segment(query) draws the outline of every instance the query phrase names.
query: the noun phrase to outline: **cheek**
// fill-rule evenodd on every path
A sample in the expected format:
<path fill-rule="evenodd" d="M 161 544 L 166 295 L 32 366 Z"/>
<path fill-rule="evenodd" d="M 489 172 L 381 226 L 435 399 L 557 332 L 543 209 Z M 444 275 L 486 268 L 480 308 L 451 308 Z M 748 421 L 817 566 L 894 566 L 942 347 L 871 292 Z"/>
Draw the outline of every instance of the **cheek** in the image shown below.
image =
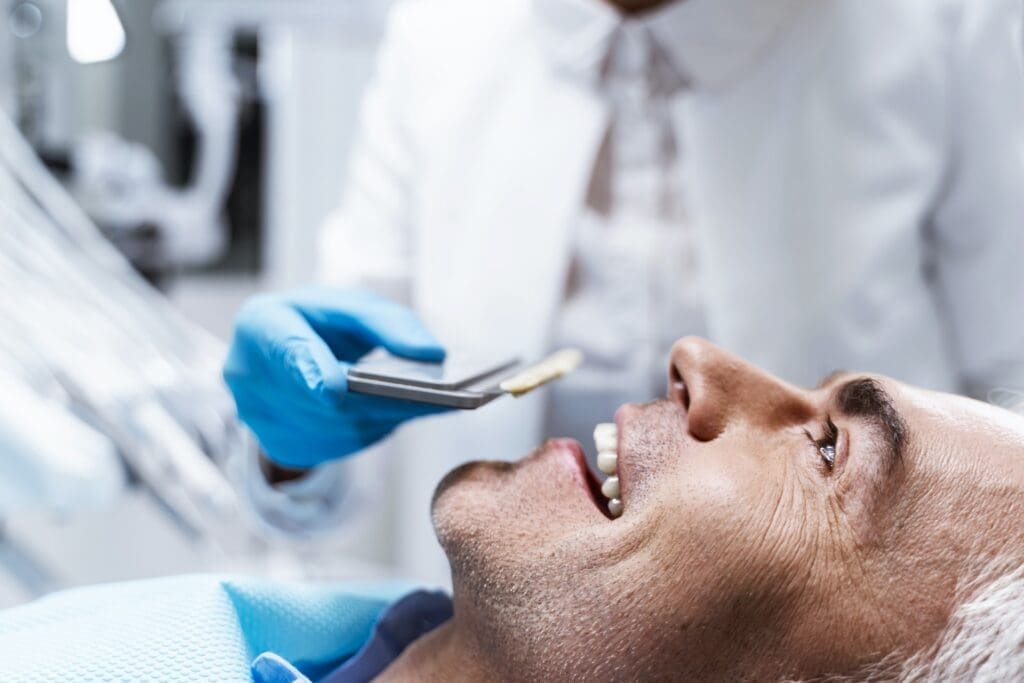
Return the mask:
<path fill-rule="evenodd" d="M 721 568 L 731 562 L 748 545 L 746 537 L 752 531 L 754 514 L 750 507 L 751 502 L 744 489 L 743 482 L 734 480 L 722 472 L 710 471 L 688 478 L 676 491 L 661 493 L 661 500 L 657 503 L 658 517 L 657 525 L 663 533 L 660 540 L 667 545 L 665 549 L 672 562 L 692 576 L 699 578 L 702 584 L 710 577 L 721 576 Z"/>
<path fill-rule="evenodd" d="M 681 464 L 669 487 L 663 487 L 659 492 L 660 500 L 657 507 L 666 516 L 671 518 L 683 536 L 689 538 L 711 539 L 717 547 L 756 531 L 763 516 L 763 509 L 777 483 L 771 472 L 754 464 L 751 458 L 731 456 L 716 457 L 713 453 L 707 457 L 694 458 Z"/>
<path fill-rule="evenodd" d="M 672 488 L 661 489 L 654 507 L 660 511 L 653 522 L 661 531 L 651 559 L 687 604 L 687 612 L 714 621 L 735 607 L 740 596 L 767 595 L 788 576 L 804 553 L 807 497 L 781 464 L 765 466 L 743 456 L 706 457 L 682 466 Z"/>

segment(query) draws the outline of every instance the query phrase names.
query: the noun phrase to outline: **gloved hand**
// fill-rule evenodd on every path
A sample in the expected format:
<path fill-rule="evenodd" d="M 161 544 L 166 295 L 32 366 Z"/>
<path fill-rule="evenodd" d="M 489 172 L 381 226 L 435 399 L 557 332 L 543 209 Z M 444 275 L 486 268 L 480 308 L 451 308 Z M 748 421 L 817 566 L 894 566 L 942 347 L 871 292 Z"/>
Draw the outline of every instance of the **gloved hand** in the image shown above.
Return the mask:
<path fill-rule="evenodd" d="M 288 662 L 276 654 L 267 652 L 258 656 L 252 664 L 251 671 L 254 683 L 311 683 L 309 678 L 304 675 Z"/>
<path fill-rule="evenodd" d="M 381 345 L 394 355 L 421 361 L 442 361 L 446 352 L 411 311 L 369 291 L 344 288 L 312 287 L 290 293 L 256 296 L 237 315 L 234 334 L 223 375 L 233 394 L 241 418 L 255 433 L 268 457 L 282 467 L 303 469 L 352 454 L 384 438 L 401 423 L 414 418 L 447 410 L 439 407 L 347 392 L 347 368 L 373 348 Z"/>

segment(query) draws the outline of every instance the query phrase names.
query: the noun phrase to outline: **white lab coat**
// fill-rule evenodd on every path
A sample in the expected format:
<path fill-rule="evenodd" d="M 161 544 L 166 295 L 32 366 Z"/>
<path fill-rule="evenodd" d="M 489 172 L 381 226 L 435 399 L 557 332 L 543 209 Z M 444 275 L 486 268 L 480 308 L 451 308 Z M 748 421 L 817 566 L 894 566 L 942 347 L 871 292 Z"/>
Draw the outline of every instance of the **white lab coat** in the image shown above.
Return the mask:
<path fill-rule="evenodd" d="M 791 381 L 809 384 L 837 366 L 880 372 L 923 386 L 983 395 L 994 387 L 1024 387 L 1024 84 L 1020 0 L 686 0 L 694 29 L 677 36 L 689 53 L 693 87 L 677 101 L 685 184 L 697 236 L 708 327 L 713 340 Z M 558 59 L 586 59 L 586 46 L 548 44 L 529 0 L 411 0 L 396 7 L 364 109 L 360 142 L 352 159 L 344 202 L 323 230 L 321 277 L 327 282 L 368 284 L 409 301 L 445 343 L 528 357 L 545 351 L 566 278 L 572 221 L 577 217 L 608 117 L 604 102 L 592 89 L 559 73 Z M 396 439 L 406 454 L 396 487 L 409 519 L 399 540 L 409 569 L 422 564 L 432 542 L 425 520 L 430 489 L 444 470 L 468 458 L 517 456 L 538 443 L 542 395 L 518 401 L 505 399 L 482 411 L 414 424 Z"/>

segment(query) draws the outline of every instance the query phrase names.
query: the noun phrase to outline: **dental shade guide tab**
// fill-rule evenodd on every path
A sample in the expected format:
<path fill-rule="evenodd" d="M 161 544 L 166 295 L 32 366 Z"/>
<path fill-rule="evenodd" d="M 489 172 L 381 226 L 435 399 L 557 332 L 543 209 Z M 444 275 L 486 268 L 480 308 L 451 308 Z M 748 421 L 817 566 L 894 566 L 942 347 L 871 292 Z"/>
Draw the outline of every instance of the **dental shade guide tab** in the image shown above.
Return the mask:
<path fill-rule="evenodd" d="M 560 378 L 572 372 L 579 367 L 583 360 L 583 353 L 577 349 L 564 349 L 549 356 L 539 363 L 508 379 L 501 382 L 499 386 L 502 390 L 517 397 L 521 396 L 543 385 Z"/>
<path fill-rule="evenodd" d="M 534 365 L 523 368 L 518 359 L 509 359 L 499 362 L 490 361 L 486 362 L 456 353 L 449 354 L 444 363 L 424 363 L 394 357 L 382 350 L 375 351 L 350 368 L 348 374 L 348 391 L 460 409 L 476 409 L 503 395 L 521 396 L 575 370 L 583 360 L 582 353 L 574 349 L 566 349 L 555 353 Z"/>

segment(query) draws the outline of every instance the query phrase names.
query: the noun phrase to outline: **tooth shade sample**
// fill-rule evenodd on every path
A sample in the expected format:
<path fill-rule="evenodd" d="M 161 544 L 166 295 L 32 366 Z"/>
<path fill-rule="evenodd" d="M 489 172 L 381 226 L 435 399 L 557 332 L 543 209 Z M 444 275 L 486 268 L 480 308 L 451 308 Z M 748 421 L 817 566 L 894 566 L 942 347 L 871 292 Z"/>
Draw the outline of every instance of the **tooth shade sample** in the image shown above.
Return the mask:
<path fill-rule="evenodd" d="M 608 504 L 608 511 L 612 517 L 617 518 L 621 516 L 623 512 L 623 506 L 622 501 L 616 498 L 610 500 Z"/>
<path fill-rule="evenodd" d="M 529 392 L 536 388 L 570 373 L 574 371 L 583 361 L 583 353 L 577 349 L 564 349 L 551 355 L 536 365 L 526 369 L 520 373 L 503 381 L 499 386 L 500 389 L 517 397 Z"/>
<path fill-rule="evenodd" d="M 608 498 L 618 498 L 620 494 L 619 478 L 615 476 L 610 476 L 602 485 L 601 490 L 604 496 Z"/>
<path fill-rule="evenodd" d="M 618 439 L 617 428 L 614 423 L 604 423 L 597 425 L 594 431 L 594 439 L 596 448 L 599 452 L 604 451 L 616 451 Z"/>

